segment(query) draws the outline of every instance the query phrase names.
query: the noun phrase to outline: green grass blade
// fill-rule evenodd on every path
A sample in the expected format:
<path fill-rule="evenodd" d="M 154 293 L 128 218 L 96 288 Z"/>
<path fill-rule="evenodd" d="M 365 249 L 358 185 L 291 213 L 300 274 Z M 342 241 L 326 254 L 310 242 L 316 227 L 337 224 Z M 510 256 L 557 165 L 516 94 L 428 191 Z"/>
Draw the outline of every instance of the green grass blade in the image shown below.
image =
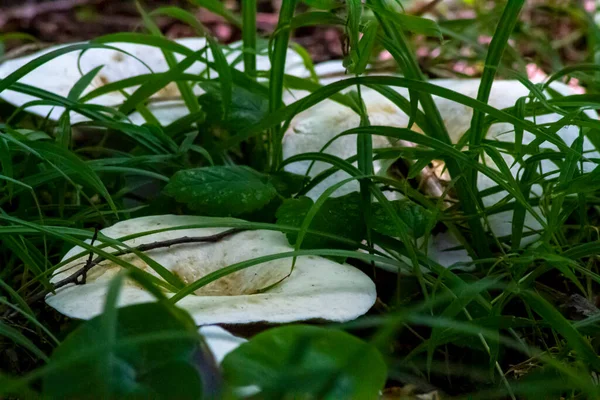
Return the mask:
<path fill-rule="evenodd" d="M 6 338 L 10 340 L 29 351 L 39 359 L 47 362 L 49 359 L 47 355 L 41 350 L 30 340 L 26 337 L 18 330 L 14 328 L 2 321 L 0 321 L 0 336 Z"/>
<path fill-rule="evenodd" d="M 270 55 L 271 61 L 271 67 L 269 81 L 269 111 L 271 114 L 278 113 L 283 104 L 283 85 L 288 46 L 291 34 L 291 22 L 293 18 L 297 2 L 297 0 L 289 0 L 282 3 L 279 15 L 278 24 L 275 32 L 271 38 L 273 42 L 273 48 Z M 271 167 L 277 170 L 282 158 L 282 145 L 283 133 L 281 127 L 277 125 L 272 127 L 269 145 L 271 149 Z"/>
<path fill-rule="evenodd" d="M 256 56 L 257 48 L 256 44 L 257 30 L 256 24 L 257 2 L 256 0 L 247 0 L 242 3 L 242 37 L 243 49 L 244 69 L 247 74 L 252 77 L 256 76 Z"/>
<path fill-rule="evenodd" d="M 163 36 L 161 31 L 152 18 L 152 15 L 166 15 L 183 21 L 191 25 L 190 26 L 195 27 L 198 22 L 193 16 L 186 11 L 175 7 L 171 7 L 159 8 L 149 15 L 141 6 L 139 2 L 136 2 L 136 7 L 142 16 L 145 26 L 152 35 L 159 37 Z M 193 113 L 199 111 L 200 107 L 193 91 L 188 82 L 178 81 L 175 83 L 190 113 Z M 167 64 L 170 69 L 175 67 L 177 65 L 177 61 L 173 54 L 163 49 L 163 55 Z"/>
<path fill-rule="evenodd" d="M 99 72 L 105 65 L 101 65 L 95 68 L 94 68 L 81 77 L 73 86 L 69 92 L 67 97 L 69 100 L 76 101 L 80 98 L 84 90 L 91 84 L 93 80 Z"/>
<path fill-rule="evenodd" d="M 600 370 L 600 359 L 590 344 L 575 328 L 570 322 L 563 317 L 559 311 L 555 309 L 552 305 L 538 294 L 530 291 L 524 291 L 520 293 L 521 298 L 537 313 L 542 317 L 545 322 L 550 324 L 553 328 L 565 338 L 567 342 L 576 353 L 577 358 L 582 360 L 593 369 L 596 371 Z"/>

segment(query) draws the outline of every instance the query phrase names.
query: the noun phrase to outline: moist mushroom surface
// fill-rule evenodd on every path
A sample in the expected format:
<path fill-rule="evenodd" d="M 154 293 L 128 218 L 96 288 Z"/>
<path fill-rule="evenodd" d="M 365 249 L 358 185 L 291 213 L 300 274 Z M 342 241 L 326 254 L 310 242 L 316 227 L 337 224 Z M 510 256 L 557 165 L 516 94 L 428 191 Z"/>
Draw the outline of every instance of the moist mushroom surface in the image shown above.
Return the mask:
<path fill-rule="evenodd" d="M 233 273 L 211 283 L 179 301 L 177 305 L 190 313 L 198 325 L 219 324 L 242 324 L 254 322 L 280 323 L 307 320 L 347 321 L 366 313 L 375 302 L 376 292 L 374 283 L 363 273 L 354 267 L 317 256 L 302 256 L 297 258 L 295 269 L 291 270 L 292 258 L 286 258 L 270 261 Z M 293 251 L 284 234 L 276 231 L 249 230 L 230 235 L 215 243 L 197 243 L 183 244 L 147 251 L 147 255 L 179 277 L 186 283 L 191 283 L 212 272 L 233 264 L 263 256 Z M 107 260 L 89 270 L 85 284 L 65 286 L 57 290 L 55 295 L 49 294 L 45 301 L 60 312 L 73 318 L 88 319 L 101 313 L 110 280 L 122 267 Z M 102 234 L 115 239 L 138 233 L 196 224 L 218 224 L 219 218 L 188 216 L 162 215 L 131 219 L 102 230 Z M 124 241 L 130 247 L 183 237 L 202 237 L 222 232 L 228 228 L 193 228 L 155 233 Z M 129 280 L 122 289 L 118 302 L 119 306 L 155 301 L 153 296 L 133 282 Z M 65 260 L 82 253 L 80 257 L 60 268 L 50 281 L 56 283 L 82 267 L 88 257 L 80 247 L 75 247 L 65 255 Z M 150 267 L 133 253 L 122 257 L 137 267 L 156 275 Z"/>

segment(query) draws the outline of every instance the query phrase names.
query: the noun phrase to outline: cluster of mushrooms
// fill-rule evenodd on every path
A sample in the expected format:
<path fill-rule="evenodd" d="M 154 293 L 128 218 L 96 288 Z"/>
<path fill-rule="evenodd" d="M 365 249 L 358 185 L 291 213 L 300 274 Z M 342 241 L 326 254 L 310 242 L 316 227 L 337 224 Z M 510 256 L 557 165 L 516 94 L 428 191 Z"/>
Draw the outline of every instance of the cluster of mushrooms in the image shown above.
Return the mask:
<path fill-rule="evenodd" d="M 278 259 L 236 272 L 211 283 L 176 303 L 191 314 L 218 360 L 245 340 L 232 335 L 218 326 L 261 323 L 278 324 L 300 321 L 349 321 L 367 312 L 376 301 L 376 288 L 371 279 L 354 267 L 317 256 L 301 256 L 290 274 L 291 259 Z M 66 97 L 73 86 L 84 74 L 97 67 L 104 65 L 85 93 L 109 83 L 151 72 L 163 72 L 169 69 L 160 50 L 151 46 L 126 43 L 110 44 L 120 50 L 97 48 L 88 50 L 80 57 L 79 51 L 64 54 L 35 69 L 19 81 Z M 187 283 L 193 282 L 207 274 L 232 264 L 262 256 L 293 251 L 284 234 L 276 231 L 253 230 L 240 232 L 213 243 L 182 244 L 148 251 L 147 255 Z M 294 117 L 284 138 L 284 158 L 307 152 L 319 152 L 330 139 L 342 132 L 359 126 L 360 118 L 350 109 L 331 100 L 326 100 Z M 109 282 L 121 267 L 110 261 L 104 261 L 89 271 L 85 284 L 64 286 L 46 297 L 46 303 L 71 318 L 88 319 L 101 313 Z M 102 235 L 115 239 L 138 233 L 211 222 L 211 217 L 159 215 L 127 220 L 102 230 Z M 361 88 L 371 125 L 407 127 L 410 118 L 382 94 L 368 88 Z M 430 258 L 445 266 L 472 260 L 451 232 L 444 232 L 431 237 L 425 251 Z M 154 96 L 148 108 L 162 124 L 166 125 L 189 113 L 172 82 Z M 452 139 L 456 143 L 469 126 L 473 110 L 444 98 L 434 97 Z M 517 99 L 529 95 L 529 90 L 518 81 L 495 81 L 488 102 L 497 109 L 512 107 Z M 187 236 L 207 236 L 222 232 L 228 228 L 170 229 L 124 241 L 130 247 Z M 5 89 L 0 95 L 2 99 L 35 114 L 57 120 L 65 110 L 53 105 L 30 104 L 36 97 Z M 153 296 L 131 280 L 126 282 L 117 304 L 123 306 L 154 301 Z M 475 98 L 480 80 L 442 79 L 429 82 Z M 345 159 L 357 154 L 355 134 L 338 138 L 325 152 Z M 511 235 L 512 210 L 488 216 L 489 230 L 498 237 Z M 80 256 L 57 271 L 50 282 L 58 282 L 84 263 L 87 256 L 83 248 L 75 247 L 68 252 L 64 259 Z M 508 123 L 495 123 L 487 133 L 487 140 L 514 142 L 514 128 Z M 56 49 L 52 47 L 29 56 L 0 63 L 0 79 L 43 54 Z M 301 77 L 311 76 L 300 55 L 290 50 L 287 59 L 287 73 Z M 309 170 L 310 161 L 287 165 L 288 171 L 313 177 L 330 166 L 319 161 Z M 328 62 L 316 66 L 317 74 L 339 75 L 321 82 L 327 83 L 344 77 L 342 62 Z M 313 188 L 307 195 L 315 200 L 328 187 L 348 177 L 341 170 Z M 121 92 L 112 92 L 92 99 L 90 103 L 112 107 L 118 106 L 126 99 Z M 577 127 L 562 127 L 558 133 L 569 146 L 579 135 Z M 177 42 L 193 50 L 198 50 L 207 45 L 204 38 L 187 38 Z M 528 214 L 525 226 L 532 233 L 527 240 L 532 241 L 541 227 L 537 220 Z M 384 137 L 373 136 L 373 146 L 379 148 L 407 145 L 401 142 L 394 143 Z M 150 273 L 157 275 L 146 263 L 132 253 L 122 257 Z M 483 198 L 484 205 L 489 206 L 500 202 L 508 193 L 500 191 Z M 497 185 L 483 174 L 478 174 L 478 189 L 484 190 Z M 536 123 L 552 123 L 561 119 L 557 113 L 536 116 Z M 306 91 L 286 92 L 285 102 L 289 103 L 306 96 Z M 339 196 L 357 190 L 357 184 L 352 181 L 333 194 Z M 515 177 L 521 165 L 509 156 L 502 154 Z M 542 173 L 558 173 L 556 166 L 549 161 L 542 161 Z M 550 86 L 561 94 L 571 94 L 571 88 L 558 82 Z M 433 170 L 441 183 L 448 179 L 442 164 Z M 268 56 L 258 56 L 258 69 L 267 70 L 269 66 Z M 377 174 L 387 174 L 391 165 L 376 161 Z M 187 72 L 197 74 L 205 70 L 205 65 L 196 62 Z M 127 116 L 133 124 L 145 123 L 139 112 Z M 71 123 L 84 121 L 85 117 L 72 112 Z M 532 142 L 535 135 L 524 132 L 523 144 Z M 239 49 L 226 55 L 230 62 L 239 57 Z M 585 138 L 584 151 L 593 152 L 594 146 Z M 487 158 L 481 161 L 497 169 L 493 160 Z M 542 148 L 556 148 L 550 143 L 541 143 Z M 542 188 L 533 186 L 533 192 L 539 196 Z M 396 89 L 407 98 L 408 90 Z M 435 186 L 429 195 L 440 194 Z M 600 157 L 596 151 L 586 155 Z M 203 91 L 195 87 L 196 95 Z"/>

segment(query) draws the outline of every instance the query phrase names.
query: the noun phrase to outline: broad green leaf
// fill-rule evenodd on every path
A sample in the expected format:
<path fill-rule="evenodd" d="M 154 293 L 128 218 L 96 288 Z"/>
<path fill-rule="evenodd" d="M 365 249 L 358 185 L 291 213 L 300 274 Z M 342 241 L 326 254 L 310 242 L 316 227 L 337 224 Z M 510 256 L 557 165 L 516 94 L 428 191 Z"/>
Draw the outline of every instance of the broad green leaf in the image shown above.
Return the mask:
<path fill-rule="evenodd" d="M 185 203 L 191 208 L 207 215 L 222 216 L 233 216 L 258 210 L 271 201 L 277 194 L 276 188 L 270 183 L 267 176 L 244 166 L 213 166 L 179 171 L 171 179 L 165 189 L 165 193 L 180 202 Z"/>
<path fill-rule="evenodd" d="M 260 387 L 265 398 L 307 398 L 330 399 L 375 399 L 385 383 L 387 375 L 387 367 L 381 355 L 374 347 L 343 331 L 303 325 L 296 325 L 276 328 L 260 333 L 225 357 L 223 366 L 226 382 L 236 387 L 255 385 Z"/>
<path fill-rule="evenodd" d="M 43 377 L 43 396 L 50 399 L 79 398 L 89 398 L 94 393 L 103 393 L 109 398 L 176 398 L 193 399 L 202 398 L 203 390 L 202 375 L 208 369 L 216 367 L 203 349 L 200 337 L 194 340 L 193 335 L 196 331 L 195 325 L 187 313 L 173 307 L 169 307 L 162 303 L 150 303 L 116 309 L 114 346 L 103 352 L 91 353 L 88 357 L 67 363 L 65 367 L 59 370 L 52 370 Z M 61 363 L 86 350 L 106 343 L 107 338 L 103 337 L 105 317 L 101 315 L 84 323 L 68 336 L 52 355 L 50 363 Z M 123 344 L 150 332 L 154 333 L 156 337 L 154 341 L 141 343 Z M 188 333 L 190 337 L 173 339 L 168 336 L 174 333 Z"/>
<path fill-rule="evenodd" d="M 197 99 L 206 115 L 206 123 L 217 125 L 233 134 L 257 123 L 267 115 L 268 111 L 268 99 L 257 93 L 238 86 L 233 87 L 228 113 L 224 115 L 223 108 L 222 93 L 218 84 L 212 83 L 203 83 L 199 85 L 207 92 Z"/>
<path fill-rule="evenodd" d="M 306 178 L 304 175 L 300 175 L 281 170 L 269 175 L 269 179 L 271 183 L 276 189 L 279 194 L 285 197 L 290 197 L 295 194 L 301 191 Z"/>
<path fill-rule="evenodd" d="M 409 200 L 398 200 L 389 202 L 397 213 L 399 218 L 408 226 L 411 235 L 415 238 L 419 238 L 425 234 L 431 218 L 431 212 L 419 205 Z M 373 212 L 371 225 L 374 230 L 390 236 L 396 237 L 401 236 L 396 226 L 390 219 L 387 213 L 378 202 L 372 205 Z"/>
<path fill-rule="evenodd" d="M 341 197 L 327 199 L 315 216 L 308 229 L 332 234 L 357 241 L 363 240 L 365 229 L 362 219 L 361 199 L 359 194 L 355 192 Z M 278 224 L 289 226 L 300 227 L 313 204 L 312 200 L 306 196 L 294 199 L 288 199 L 281 205 L 276 214 Z M 308 234 L 303 240 L 302 249 L 318 248 L 345 247 L 334 241 L 328 240 Z M 287 238 L 291 244 L 296 243 L 298 233 L 288 233 Z"/>

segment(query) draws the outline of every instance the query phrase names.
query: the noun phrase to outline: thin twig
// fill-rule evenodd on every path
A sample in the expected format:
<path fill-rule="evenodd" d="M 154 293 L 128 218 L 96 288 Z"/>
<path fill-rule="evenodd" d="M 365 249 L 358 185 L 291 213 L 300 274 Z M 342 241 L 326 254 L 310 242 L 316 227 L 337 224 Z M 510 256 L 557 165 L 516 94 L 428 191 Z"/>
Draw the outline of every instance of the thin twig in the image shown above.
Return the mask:
<path fill-rule="evenodd" d="M 145 252 L 161 248 L 168 248 L 175 245 L 198 243 L 213 243 L 218 242 L 231 235 L 244 231 L 246 229 L 234 228 L 216 234 L 202 237 L 190 237 L 186 236 L 174 239 L 154 242 L 153 243 L 143 244 L 131 249 L 124 249 L 112 254 L 116 256 L 120 256 L 130 254 L 138 251 Z M 86 263 L 83 267 L 67 277 L 54 284 L 52 290 L 46 290 L 36 295 L 29 299 L 28 304 L 34 303 L 44 298 L 49 294 L 62 287 L 71 284 L 80 285 L 86 283 L 87 273 L 95 266 L 106 260 L 106 258 L 102 256 L 93 257 L 93 252 L 90 250 L 90 255 Z M 98 234 L 96 231 L 93 241 Z"/>
<path fill-rule="evenodd" d="M 96 226 L 94 234 L 91 241 L 90 245 L 93 246 L 97 238 L 99 230 Z M 90 249 L 90 251 L 88 259 L 86 265 L 88 265 L 92 262 L 93 258 L 93 254 L 94 254 L 92 249 Z M 85 284 L 86 283 L 87 273 L 85 273 L 81 275 L 82 279 L 80 280 L 81 284 Z"/>

